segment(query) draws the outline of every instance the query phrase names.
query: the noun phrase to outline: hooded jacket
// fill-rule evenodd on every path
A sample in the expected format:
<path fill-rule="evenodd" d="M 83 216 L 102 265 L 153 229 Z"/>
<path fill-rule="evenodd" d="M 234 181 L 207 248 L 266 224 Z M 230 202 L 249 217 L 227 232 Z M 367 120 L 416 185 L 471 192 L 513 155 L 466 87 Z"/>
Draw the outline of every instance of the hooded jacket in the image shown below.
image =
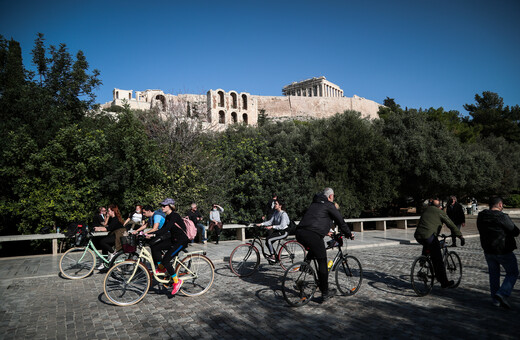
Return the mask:
<path fill-rule="evenodd" d="M 514 224 L 508 215 L 500 211 L 487 209 L 480 212 L 477 219 L 477 225 L 480 235 L 480 241 L 483 249 L 486 254 L 502 255 L 510 253 L 517 248 L 515 238 L 520 232 L 519 228 Z"/>
<path fill-rule="evenodd" d="M 328 201 L 327 197 L 323 194 L 316 194 L 313 199 L 313 201 L 298 226 L 298 229 L 303 229 L 315 232 L 323 237 L 328 234 L 333 221 L 337 224 L 345 236 L 351 237 L 351 232 L 347 224 L 342 217 L 339 211 L 332 202 Z"/>

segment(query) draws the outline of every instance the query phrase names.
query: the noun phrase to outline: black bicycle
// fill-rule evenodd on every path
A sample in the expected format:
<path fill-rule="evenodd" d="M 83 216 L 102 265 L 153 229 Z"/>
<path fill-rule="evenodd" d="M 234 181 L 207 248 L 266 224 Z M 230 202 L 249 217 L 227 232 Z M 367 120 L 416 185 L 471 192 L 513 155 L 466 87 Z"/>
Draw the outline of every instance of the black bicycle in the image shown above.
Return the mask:
<path fill-rule="evenodd" d="M 296 263 L 287 269 L 284 275 L 282 285 L 282 291 L 284 298 L 290 306 L 296 307 L 305 305 L 312 299 L 319 285 L 319 281 L 317 275 L 318 268 L 316 259 L 310 259 L 308 255 L 303 262 Z M 345 253 L 342 249 L 344 237 L 339 233 L 335 233 L 327 244 L 327 249 L 337 248 L 337 252 L 331 265 L 329 265 L 329 272 L 335 272 L 335 281 L 340 293 L 345 296 L 351 296 L 357 293 L 360 289 L 363 277 L 363 271 L 360 261 L 354 256 L 348 254 L 345 245 Z M 311 260 L 314 264 L 314 269 L 311 264 Z"/>
<path fill-rule="evenodd" d="M 434 268 L 430 257 L 430 253 L 428 251 L 425 255 L 421 255 L 414 260 L 411 270 L 411 282 L 414 290 L 418 296 L 424 296 L 429 294 L 433 288 L 435 276 Z M 448 281 L 454 280 L 453 288 L 457 287 L 460 284 L 462 276 L 462 264 L 459 256 L 456 252 L 448 250 L 446 243 L 447 238 L 452 236 L 443 234 L 439 236 L 443 239 L 440 242 L 443 261 L 445 267 Z"/>
<path fill-rule="evenodd" d="M 290 240 L 282 239 L 275 241 L 274 246 L 276 256 L 274 261 L 269 260 L 269 256 L 264 249 L 264 243 L 261 238 L 261 227 L 255 227 L 253 223 L 249 225 L 253 227 L 253 239 L 246 243 L 238 246 L 233 250 L 230 256 L 229 263 L 232 272 L 239 277 L 246 277 L 251 275 L 258 269 L 260 262 L 260 254 L 256 243 L 260 248 L 264 257 L 268 260 L 269 264 L 278 264 L 285 270 L 294 263 L 301 261 L 305 258 L 305 248 L 294 239 Z"/>

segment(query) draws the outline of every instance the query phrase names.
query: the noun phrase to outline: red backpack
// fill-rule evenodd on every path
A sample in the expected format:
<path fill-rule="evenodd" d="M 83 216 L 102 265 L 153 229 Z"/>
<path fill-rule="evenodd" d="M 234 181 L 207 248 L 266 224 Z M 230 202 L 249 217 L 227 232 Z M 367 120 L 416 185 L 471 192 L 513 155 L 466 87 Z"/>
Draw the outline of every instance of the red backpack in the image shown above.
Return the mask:
<path fill-rule="evenodd" d="M 197 234 L 197 229 L 193 221 L 187 217 L 182 217 L 183 221 L 186 227 L 186 229 L 185 233 L 187 236 L 189 240 L 194 240 Z M 176 224 L 180 229 L 184 231 L 178 224 Z"/>

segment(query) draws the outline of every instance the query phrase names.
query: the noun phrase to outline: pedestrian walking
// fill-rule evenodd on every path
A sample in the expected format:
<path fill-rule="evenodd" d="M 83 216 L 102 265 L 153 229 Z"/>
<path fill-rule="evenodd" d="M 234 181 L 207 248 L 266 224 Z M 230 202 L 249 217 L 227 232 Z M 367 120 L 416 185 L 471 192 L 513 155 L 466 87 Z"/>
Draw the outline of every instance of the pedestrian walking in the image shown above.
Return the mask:
<path fill-rule="evenodd" d="M 489 208 L 480 212 L 477 219 L 477 227 L 480 234 L 480 240 L 488 266 L 491 297 L 494 305 L 509 309 L 511 308 L 508 298 L 510 296 L 519 274 L 517 260 L 513 250 L 517 248 L 515 239 L 520 233 L 519 228 L 515 225 L 507 214 L 503 213 L 503 200 L 499 197 L 492 197 L 489 202 Z M 500 286 L 500 265 L 504 268 L 506 275 Z"/>

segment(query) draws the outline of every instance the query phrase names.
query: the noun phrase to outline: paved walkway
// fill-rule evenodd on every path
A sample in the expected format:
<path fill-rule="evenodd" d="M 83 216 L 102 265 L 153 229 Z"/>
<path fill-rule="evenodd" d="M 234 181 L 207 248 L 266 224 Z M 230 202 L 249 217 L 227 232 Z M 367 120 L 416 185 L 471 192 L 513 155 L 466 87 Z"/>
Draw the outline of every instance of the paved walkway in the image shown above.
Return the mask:
<path fill-rule="evenodd" d="M 437 284 L 429 296 L 418 298 L 411 289 L 409 273 L 412 261 L 420 252 L 420 246 L 413 242 L 413 229 L 406 230 L 369 231 L 356 234 L 356 240 L 348 242 L 349 252 L 360 259 L 364 270 L 364 280 L 359 293 L 352 297 L 337 297 L 322 304 L 316 300 L 301 308 L 289 308 L 281 295 L 281 280 L 283 272 L 278 265 L 268 265 L 263 259 L 259 271 L 247 279 L 239 279 L 231 273 L 227 264 L 231 251 L 240 241 L 226 241 L 219 244 L 195 245 L 190 248 L 204 248 L 216 266 L 215 282 L 208 293 L 199 297 L 170 296 L 156 284 L 145 298 L 135 306 L 119 307 L 110 304 L 103 294 L 103 275 L 96 273 L 83 280 L 66 280 L 59 276 L 58 263 L 60 256 L 47 255 L 0 259 L 0 339 L 121 339 L 154 338 L 211 339 L 215 338 L 248 339 L 371 338 L 402 339 L 413 337 L 430 338 L 480 339 L 485 338 L 517 339 L 520 332 L 520 291 L 515 289 L 510 300 L 515 309 L 509 311 L 493 306 L 489 300 L 487 269 L 473 219 L 468 219 L 467 227 L 463 231 L 467 238 L 467 246 L 455 248 L 463 260 L 464 273 L 460 288 L 443 290 Z"/>

